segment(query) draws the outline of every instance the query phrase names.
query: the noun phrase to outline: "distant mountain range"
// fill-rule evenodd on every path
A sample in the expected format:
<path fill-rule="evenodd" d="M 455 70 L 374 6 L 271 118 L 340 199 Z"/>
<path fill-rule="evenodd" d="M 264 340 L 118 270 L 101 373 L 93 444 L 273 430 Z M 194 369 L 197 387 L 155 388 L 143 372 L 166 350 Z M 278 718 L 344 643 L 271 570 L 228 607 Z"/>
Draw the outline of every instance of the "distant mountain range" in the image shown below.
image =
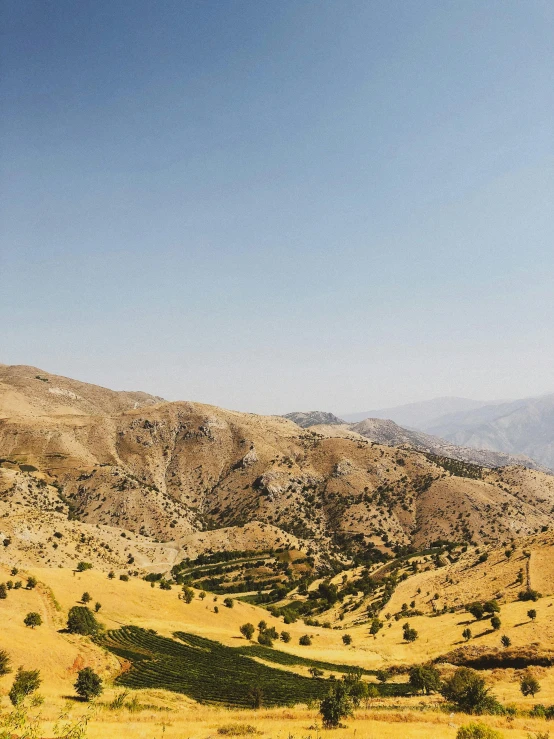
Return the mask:
<path fill-rule="evenodd" d="M 470 411 L 493 404 L 489 401 L 479 401 L 455 397 L 441 397 L 425 401 L 392 407 L 371 410 L 363 412 L 340 414 L 348 422 L 358 422 L 370 418 L 384 419 L 391 420 L 401 426 L 417 428 L 424 430 L 425 426 L 432 423 L 446 415 Z"/>

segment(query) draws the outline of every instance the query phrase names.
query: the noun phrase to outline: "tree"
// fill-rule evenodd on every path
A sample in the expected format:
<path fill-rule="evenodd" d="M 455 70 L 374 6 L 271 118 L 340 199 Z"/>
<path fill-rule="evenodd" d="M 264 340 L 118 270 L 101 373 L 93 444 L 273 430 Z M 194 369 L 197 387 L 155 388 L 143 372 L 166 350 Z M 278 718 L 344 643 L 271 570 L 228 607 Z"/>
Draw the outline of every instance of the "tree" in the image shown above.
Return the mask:
<path fill-rule="evenodd" d="M 376 635 L 383 626 L 383 622 L 378 618 L 374 617 L 372 620 L 370 628 L 370 634 L 374 636 L 376 636 Z"/>
<path fill-rule="evenodd" d="M 199 599 L 203 601 L 206 597 L 206 593 L 205 591 L 201 591 L 199 594 Z"/>
<path fill-rule="evenodd" d="M 79 572 L 83 572 L 87 570 L 92 569 L 92 564 L 87 562 L 81 561 L 76 565 L 76 570 Z M 108 578 L 111 574 L 113 578 L 113 573 L 109 573 Z"/>
<path fill-rule="evenodd" d="M 491 600 L 484 603 L 483 606 L 484 612 L 489 613 L 492 615 L 500 612 L 500 606 L 496 600 Z"/>
<path fill-rule="evenodd" d="M 468 641 L 472 638 L 472 634 L 471 629 L 467 628 L 465 628 L 462 633 L 463 638 L 467 641 Z"/>
<path fill-rule="evenodd" d="M 99 696 L 103 691 L 102 679 L 90 667 L 86 667 L 79 671 L 77 679 L 74 685 L 77 694 L 85 700 L 88 701 Z"/>
<path fill-rule="evenodd" d="M 24 622 L 25 626 L 30 627 L 33 629 L 37 626 L 42 625 L 42 618 L 40 614 L 36 612 L 30 612 L 24 617 Z"/>
<path fill-rule="evenodd" d="M 469 713 L 482 713 L 487 711 L 496 701 L 489 695 L 489 689 L 485 687 L 485 681 L 476 671 L 469 668 L 459 667 L 453 675 L 444 682 L 440 692 L 446 700 L 450 701 L 455 704 L 463 711 Z"/>
<path fill-rule="evenodd" d="M 254 686 L 249 690 L 248 696 L 251 702 L 254 709 L 258 709 L 262 707 L 263 703 L 263 698 L 264 696 L 263 691 L 259 686 Z"/>
<path fill-rule="evenodd" d="M 7 591 L 6 584 L 4 583 L 0 583 L 0 599 L 6 599 L 7 597 Z"/>
<path fill-rule="evenodd" d="M 484 608 L 482 604 L 478 602 L 467 605 L 467 611 L 477 620 L 481 620 L 483 617 L 485 612 Z"/>
<path fill-rule="evenodd" d="M 258 643 L 263 646 L 273 647 L 273 640 L 270 634 L 265 631 L 260 631 L 258 635 Z"/>
<path fill-rule="evenodd" d="M 380 669 L 375 672 L 377 673 L 376 674 L 377 680 L 383 684 L 387 682 L 390 678 L 390 676 L 391 676 L 389 671 L 385 669 Z"/>
<path fill-rule="evenodd" d="M 352 715 L 353 711 L 352 701 L 349 694 L 349 685 L 343 681 L 337 681 L 330 689 L 329 694 L 320 702 L 320 713 L 322 717 L 323 726 L 329 729 L 338 727 L 342 718 Z"/>
<path fill-rule="evenodd" d="M 534 697 L 541 689 L 540 683 L 538 681 L 532 673 L 527 670 L 523 675 L 520 682 L 520 688 L 521 692 L 525 697 L 530 695 Z"/>
<path fill-rule="evenodd" d="M 491 619 L 491 624 L 494 630 L 499 630 L 501 626 L 501 619 L 497 616 L 493 616 Z"/>
<path fill-rule="evenodd" d="M 14 706 L 19 705 L 26 697 L 30 695 L 38 689 L 42 681 L 40 677 L 40 670 L 32 670 L 26 671 L 19 667 L 16 674 L 15 678 L 9 693 L 9 699 Z"/>
<path fill-rule="evenodd" d="M 190 604 L 194 598 L 195 594 L 193 589 L 190 587 L 186 585 L 184 585 L 182 589 L 184 601 L 188 604 Z"/>
<path fill-rule="evenodd" d="M 352 639 L 351 635 L 347 634 L 345 634 L 342 636 L 342 640 L 344 644 L 344 645 L 348 646 L 351 645 L 352 641 Z"/>
<path fill-rule="evenodd" d="M 37 586 L 37 581 L 35 577 L 32 576 L 28 578 L 27 583 L 27 589 L 33 589 Z"/>
<path fill-rule="evenodd" d="M 415 629 L 411 628 L 407 621 L 403 626 L 403 637 L 405 641 L 409 642 L 413 642 L 419 637 L 418 633 Z"/>
<path fill-rule="evenodd" d="M 85 604 L 85 605 L 91 601 L 92 600 L 91 596 L 88 592 L 84 592 L 81 599 L 81 602 Z"/>
<path fill-rule="evenodd" d="M 303 646 L 310 646 L 312 642 L 310 636 L 308 635 L 304 635 L 299 638 L 299 644 Z"/>
<path fill-rule="evenodd" d="M 441 687 L 440 673 L 436 668 L 431 665 L 420 665 L 411 668 L 409 674 L 409 682 L 414 691 L 423 693 L 424 695 L 428 695 L 433 692 L 438 692 Z"/>
<path fill-rule="evenodd" d="M 290 633 L 286 631 L 282 631 L 280 637 L 280 638 L 284 643 L 288 643 L 291 641 L 291 637 Z"/>
<path fill-rule="evenodd" d="M 0 677 L 1 677 L 11 672 L 11 659 L 7 651 L 3 650 L 0 650 Z"/>
<path fill-rule="evenodd" d="M 228 608 L 233 608 L 234 606 L 234 601 L 232 598 L 228 597 L 224 599 L 223 604 Z"/>
<path fill-rule="evenodd" d="M 73 606 L 70 610 L 68 615 L 67 628 L 69 633 L 85 635 L 94 635 L 99 629 L 99 625 L 91 611 L 85 606 Z"/>
<path fill-rule="evenodd" d="M 511 640 L 507 635 L 503 635 L 501 638 L 501 644 L 506 648 L 510 647 L 511 645 Z"/>
<path fill-rule="evenodd" d="M 253 635 L 255 631 L 255 629 L 254 625 L 250 623 L 245 623 L 247 624 L 243 624 L 240 628 L 240 632 L 247 640 L 251 640 Z"/>
<path fill-rule="evenodd" d="M 312 667 L 307 671 L 311 674 L 312 678 L 319 678 L 323 676 L 323 670 L 320 669 L 316 667 Z"/>
<path fill-rule="evenodd" d="M 102 606 L 101 607 L 101 603 L 97 602 L 96 601 L 94 609 L 96 613 L 98 613 Z"/>
<path fill-rule="evenodd" d="M 527 616 L 533 621 L 535 620 L 537 616 L 537 612 L 536 609 L 531 609 L 527 611 Z"/>

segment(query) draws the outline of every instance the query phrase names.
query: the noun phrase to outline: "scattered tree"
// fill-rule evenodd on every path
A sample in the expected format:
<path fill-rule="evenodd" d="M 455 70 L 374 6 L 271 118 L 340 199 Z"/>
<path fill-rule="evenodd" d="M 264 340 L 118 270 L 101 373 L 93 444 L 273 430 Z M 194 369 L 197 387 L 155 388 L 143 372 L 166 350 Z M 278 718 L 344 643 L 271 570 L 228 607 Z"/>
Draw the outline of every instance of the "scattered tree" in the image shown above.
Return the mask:
<path fill-rule="evenodd" d="M 251 640 L 253 635 L 255 631 L 255 629 L 254 625 L 250 623 L 245 623 L 247 624 L 243 624 L 240 628 L 240 632 L 247 640 Z"/>
<path fill-rule="evenodd" d="M 103 687 L 101 678 L 90 667 L 86 667 L 79 671 L 77 679 L 74 685 L 77 694 L 85 700 L 88 701 L 99 696 L 103 691 Z"/>
<path fill-rule="evenodd" d="M 510 647 L 511 645 L 511 640 L 507 635 L 503 635 L 501 638 L 501 644 L 506 648 Z"/>
<path fill-rule="evenodd" d="M 491 619 L 491 625 L 494 630 L 499 630 L 501 626 L 501 619 L 497 616 L 493 616 Z"/>
<path fill-rule="evenodd" d="M 97 614 L 100 610 L 102 606 L 101 607 L 101 603 L 97 602 L 96 601 L 94 609 Z"/>
<path fill-rule="evenodd" d="M 76 570 L 79 572 L 83 572 L 87 570 L 92 569 L 92 564 L 87 562 L 81 561 L 76 565 Z M 109 577 L 112 575 L 113 578 L 113 573 L 111 573 L 107 576 Z"/>
<path fill-rule="evenodd" d="M 527 611 L 527 617 L 533 621 L 535 620 L 537 616 L 537 612 L 536 609 L 531 609 Z"/>
<path fill-rule="evenodd" d="M 27 589 L 33 589 L 37 586 L 37 581 L 35 577 L 31 576 L 30 576 L 27 581 Z"/>
<path fill-rule="evenodd" d="M 93 635 L 98 631 L 99 625 L 95 618 L 93 613 L 85 606 L 75 606 L 70 609 L 68 616 L 67 627 L 69 633 L 85 635 Z"/>
<path fill-rule="evenodd" d="M 6 584 L 4 583 L 0 583 L 0 599 L 6 599 L 7 597 L 7 591 Z"/>
<path fill-rule="evenodd" d="M 37 612 L 30 612 L 24 617 L 24 622 L 25 626 L 30 627 L 33 629 L 37 626 L 42 625 L 42 619 L 41 615 Z"/>
<path fill-rule="evenodd" d="M 441 687 L 440 673 L 436 668 L 431 665 L 420 665 L 411 668 L 409 674 L 409 682 L 414 691 L 423 693 L 424 695 L 428 695 L 433 692 L 438 692 Z"/>
<path fill-rule="evenodd" d="M 224 599 L 223 603 L 225 607 L 229 608 L 233 608 L 234 606 L 234 601 L 232 598 L 228 597 Z"/>
<path fill-rule="evenodd" d="M 3 650 L 0 650 L 0 677 L 1 677 L 11 672 L 11 659 L 7 651 Z"/>
<path fill-rule="evenodd" d="M 467 628 L 465 628 L 462 633 L 463 638 L 467 641 L 468 641 L 472 638 L 472 634 L 471 629 Z"/>
<path fill-rule="evenodd" d="M 495 699 L 489 696 L 489 689 L 485 687 L 485 681 L 476 671 L 469 668 L 459 667 L 453 675 L 444 682 L 440 693 L 449 701 L 455 704 L 463 711 L 467 713 L 484 713 L 496 703 Z"/>
<path fill-rule="evenodd" d="M 534 697 L 541 689 L 540 684 L 536 678 L 532 673 L 527 670 L 523 675 L 520 682 L 520 688 L 521 692 L 525 697 L 530 695 Z"/>
<path fill-rule="evenodd" d="M 290 633 L 286 631 L 282 631 L 280 637 L 280 638 L 284 643 L 288 643 L 291 641 L 291 637 Z"/>
<path fill-rule="evenodd" d="M 81 598 L 81 602 L 85 604 L 85 605 L 91 601 L 92 600 L 91 596 L 88 592 L 84 592 Z"/>
<path fill-rule="evenodd" d="M 353 711 L 352 701 L 349 694 L 349 685 L 343 681 L 337 681 L 330 689 L 329 694 L 320 702 L 320 713 L 322 717 L 323 726 L 328 729 L 337 728 L 340 724 L 340 720 L 348 716 L 352 715 Z"/>
<path fill-rule="evenodd" d="M 15 678 L 9 693 L 9 699 L 14 706 L 18 705 L 28 696 L 37 690 L 42 682 L 39 670 L 31 670 L 27 671 L 19 666 Z"/>
<path fill-rule="evenodd" d="M 376 674 L 377 680 L 383 684 L 387 682 L 390 678 L 390 676 L 391 676 L 389 671 L 385 669 L 380 669 L 375 672 L 377 673 Z"/>
<path fill-rule="evenodd" d="M 345 634 L 342 636 L 342 640 L 344 644 L 344 645 L 348 646 L 351 645 L 352 641 L 352 639 L 351 635 L 347 634 Z"/>
<path fill-rule="evenodd" d="M 299 644 L 303 646 L 310 646 L 312 642 L 310 636 L 308 635 L 304 635 L 299 638 Z"/>
<path fill-rule="evenodd" d="M 254 709 L 258 709 L 262 707 L 263 703 L 263 696 L 264 698 L 263 692 L 261 688 L 257 686 L 253 686 L 250 690 L 248 694 L 249 699 L 251 700 L 252 706 Z"/>
<path fill-rule="evenodd" d="M 185 603 L 190 604 L 194 598 L 195 594 L 193 589 L 190 587 L 186 585 L 184 585 L 182 589 L 183 594 L 183 598 L 185 602 Z"/>

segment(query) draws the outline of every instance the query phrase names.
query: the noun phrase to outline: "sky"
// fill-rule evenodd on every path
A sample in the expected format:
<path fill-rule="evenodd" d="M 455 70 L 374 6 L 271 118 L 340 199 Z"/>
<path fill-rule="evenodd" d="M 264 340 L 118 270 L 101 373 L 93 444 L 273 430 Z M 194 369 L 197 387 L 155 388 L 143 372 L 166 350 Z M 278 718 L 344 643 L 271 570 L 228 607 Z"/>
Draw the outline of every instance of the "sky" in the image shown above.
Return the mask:
<path fill-rule="evenodd" d="M 554 392 L 554 5 L 548 0 L 380 0 L 132 0 L 3 0 L 1 8 L 0 149 L 0 363 L 23 364 L 117 389 L 140 389 L 171 399 L 189 399 L 261 414 L 316 409 L 347 413 L 449 395 L 479 399 L 512 398 Z"/>

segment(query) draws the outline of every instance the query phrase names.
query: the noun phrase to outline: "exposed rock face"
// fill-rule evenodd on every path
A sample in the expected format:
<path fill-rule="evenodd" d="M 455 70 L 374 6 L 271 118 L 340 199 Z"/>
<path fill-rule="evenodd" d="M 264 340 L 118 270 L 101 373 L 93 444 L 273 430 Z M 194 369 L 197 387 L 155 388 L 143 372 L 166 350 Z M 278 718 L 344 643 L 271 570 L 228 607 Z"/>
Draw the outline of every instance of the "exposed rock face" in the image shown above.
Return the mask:
<path fill-rule="evenodd" d="M 301 427 L 305 428 L 316 425 L 337 425 L 344 424 L 345 422 L 333 414 L 328 412 L 316 411 L 312 411 L 308 412 L 293 412 L 285 415 L 284 417 L 292 421 Z"/>

